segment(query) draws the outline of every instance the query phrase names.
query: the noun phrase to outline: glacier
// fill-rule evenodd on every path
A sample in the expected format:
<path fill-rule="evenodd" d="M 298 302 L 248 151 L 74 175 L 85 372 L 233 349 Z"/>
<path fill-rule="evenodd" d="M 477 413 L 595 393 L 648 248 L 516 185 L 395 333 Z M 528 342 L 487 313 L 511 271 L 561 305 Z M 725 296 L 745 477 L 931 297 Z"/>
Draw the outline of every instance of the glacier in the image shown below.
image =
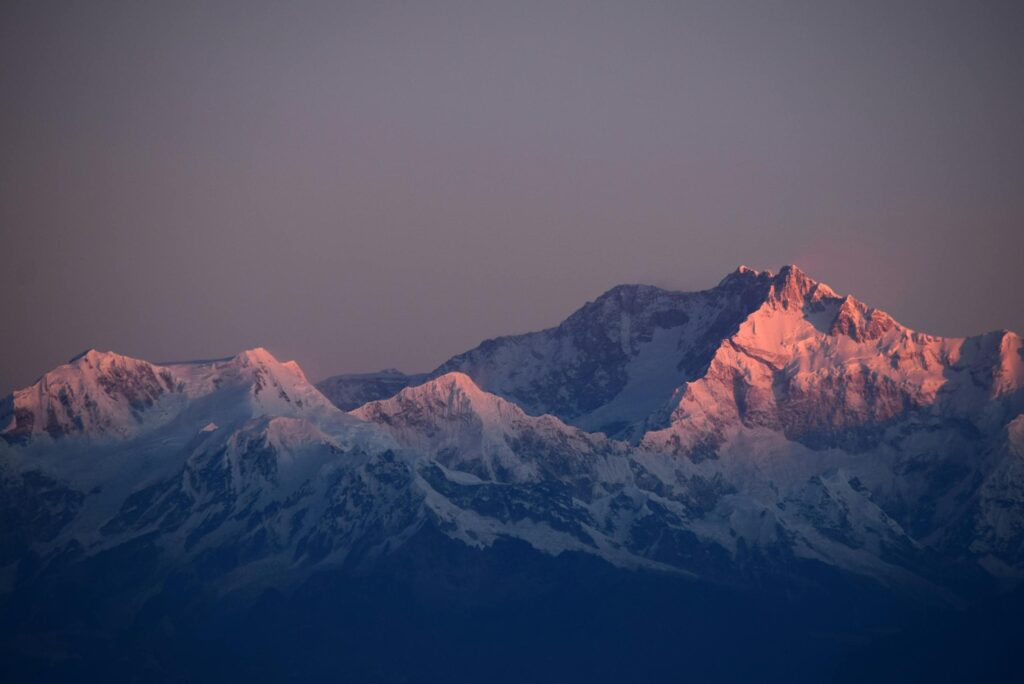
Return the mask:
<path fill-rule="evenodd" d="M 770 596 L 882 595 L 913 611 L 962 611 L 1018 589 L 1024 569 L 1024 348 L 1020 336 L 1005 330 L 967 338 L 942 338 L 910 330 L 886 314 L 786 266 L 777 273 L 740 268 L 709 290 L 685 294 L 637 284 L 615 287 L 548 330 L 489 340 L 424 374 L 380 373 L 335 376 L 313 386 L 295 362 L 281 362 L 264 348 L 213 361 L 159 364 L 90 349 L 0 403 L 0 506 L 5 522 L 0 547 L 1 642 L 23 639 L 51 608 L 42 597 L 76 585 L 100 606 L 88 614 L 106 630 L 131 629 L 173 587 L 188 586 L 183 604 L 260 608 L 272 596 L 303 597 L 332 576 L 345 585 L 393 575 L 431 595 L 454 591 L 472 606 L 487 600 L 465 586 L 501 586 L 502 564 L 533 563 L 541 583 L 579 566 L 574 577 L 650 577 L 676 591 L 767 591 Z"/>

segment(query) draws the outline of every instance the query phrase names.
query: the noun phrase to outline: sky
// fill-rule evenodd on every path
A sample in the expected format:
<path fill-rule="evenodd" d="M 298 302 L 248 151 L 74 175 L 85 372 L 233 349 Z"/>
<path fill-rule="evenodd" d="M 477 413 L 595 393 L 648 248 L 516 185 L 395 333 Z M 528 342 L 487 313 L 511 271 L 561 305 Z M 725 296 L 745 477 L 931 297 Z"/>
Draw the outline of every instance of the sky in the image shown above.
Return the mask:
<path fill-rule="evenodd" d="M 390 367 L 422 372 L 487 338 L 548 327 L 617 283 L 638 282 L 685 290 L 709 288 L 739 264 L 774 270 L 787 262 L 927 333 L 961 336 L 1002 328 L 1024 331 L 1024 127 L 1024 10 L 1019 2 L 671 2 L 625 1 L 203 2 L 3 1 L 0 16 L 0 394 L 28 383 L 90 346 L 156 361 L 227 356 L 257 345 L 299 362 L 311 378 Z"/>

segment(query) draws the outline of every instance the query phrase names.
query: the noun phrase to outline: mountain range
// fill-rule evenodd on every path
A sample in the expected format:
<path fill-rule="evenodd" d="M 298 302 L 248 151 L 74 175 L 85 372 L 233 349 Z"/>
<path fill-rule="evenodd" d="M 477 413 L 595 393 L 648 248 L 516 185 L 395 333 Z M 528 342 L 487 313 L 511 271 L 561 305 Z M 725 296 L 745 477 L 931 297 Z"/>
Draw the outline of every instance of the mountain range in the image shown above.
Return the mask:
<path fill-rule="evenodd" d="M 889 315 L 785 265 L 778 273 L 740 267 L 708 291 L 675 292 L 644 285 L 618 285 L 547 330 L 488 340 L 421 375 L 390 370 L 310 382 L 295 362 L 281 362 L 263 348 L 212 361 L 158 364 L 91 349 L 0 402 L 0 654 L 27 679 L 61 679 L 85 666 L 107 678 L 176 679 L 183 667 L 166 644 L 190 654 L 194 679 L 222 679 L 222 667 L 258 644 L 269 660 L 245 677 L 347 675 L 359 681 L 474 681 L 484 671 L 494 681 L 611 679 L 613 675 L 673 678 L 679 649 L 745 645 L 752 661 L 692 664 L 696 681 L 738 681 L 755 672 L 765 681 L 843 679 L 834 664 L 929 615 L 954 623 L 984 606 L 1017 599 L 1024 570 L 1024 343 L 1007 330 L 966 338 L 942 338 L 910 330 Z M 546 651 L 554 635 L 573 630 L 572 614 L 656 635 L 617 637 L 576 624 L 621 659 L 580 666 L 578 650 Z M 736 622 L 777 632 L 776 639 L 749 634 Z M 804 643 L 799 667 L 785 654 Z M 1000 634 L 1011 639 L 1023 634 L 1016 622 Z M 778 612 L 801 616 L 780 626 Z M 267 625 L 288 625 L 288 638 Z"/>

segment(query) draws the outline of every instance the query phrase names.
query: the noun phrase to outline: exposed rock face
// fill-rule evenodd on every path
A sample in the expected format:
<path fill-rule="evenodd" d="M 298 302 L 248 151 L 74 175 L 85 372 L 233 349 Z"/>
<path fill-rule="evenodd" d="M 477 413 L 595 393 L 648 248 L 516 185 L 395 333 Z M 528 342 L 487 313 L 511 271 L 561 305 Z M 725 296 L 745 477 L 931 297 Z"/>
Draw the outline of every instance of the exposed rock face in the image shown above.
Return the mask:
<path fill-rule="evenodd" d="M 30 556 L 35 544 L 52 542 L 77 515 L 82 505 L 84 494 L 69 488 L 64 484 L 37 470 L 27 470 L 23 472 L 10 472 L 8 468 L 0 466 L 0 516 L 5 522 L 0 531 L 0 566 L 4 566 Z"/>
<path fill-rule="evenodd" d="M 310 385 L 295 362 L 280 363 L 264 349 L 257 348 L 223 360 L 159 365 L 109 352 L 90 350 L 45 375 L 36 384 L 9 395 L 0 411 L 0 435 L 8 441 L 22 441 L 45 434 L 56 440 L 71 436 L 83 437 L 95 440 L 130 438 L 169 423 L 201 406 L 213 414 L 226 412 L 248 417 L 270 414 L 293 415 L 304 410 L 333 411 L 328 401 Z"/>
<path fill-rule="evenodd" d="M 566 425 L 552 416 L 531 417 L 512 403 L 483 391 L 467 376 L 461 373 L 450 373 L 413 388 L 407 388 L 391 399 L 370 403 L 352 412 L 355 416 L 382 426 L 407 450 L 433 458 L 446 469 L 470 474 L 481 480 L 510 484 L 562 480 L 574 487 L 575 495 L 589 502 L 595 495 L 593 489 L 602 485 L 597 469 L 603 458 L 625 458 L 626 445 Z"/>
<path fill-rule="evenodd" d="M 618 438 L 635 439 L 652 427 L 666 423 L 674 392 L 680 385 L 703 374 L 721 340 L 734 332 L 746 317 L 760 305 L 772 287 L 771 276 L 742 268 L 728 277 L 717 287 L 703 292 L 679 293 L 641 285 L 618 286 L 577 311 L 559 326 L 544 331 L 484 341 L 478 348 L 452 358 L 432 373 L 433 377 L 456 370 L 468 374 L 480 387 L 516 403 L 533 415 L 548 413 L 588 431 L 601 431 Z"/>
<path fill-rule="evenodd" d="M 967 339 L 943 339 L 911 331 L 879 312 L 787 266 L 777 274 L 741 268 L 708 291 L 680 294 L 645 286 L 616 287 L 550 330 L 485 342 L 424 378 L 388 372 L 322 384 L 343 406 L 368 395 L 376 398 L 345 413 L 312 386 L 299 368 L 258 349 L 217 361 L 160 365 L 92 351 L 6 398 L 0 413 L 1 508 L 21 524 L 2 544 L 4 562 L 31 583 L 100 566 L 106 559 L 145 552 L 147 570 L 124 583 L 124 593 L 144 592 L 146 580 L 196 575 L 210 591 L 232 592 L 291 586 L 326 568 L 371 569 L 418 540 L 441 538 L 461 549 L 487 550 L 512 540 L 545 555 L 581 554 L 621 568 L 643 568 L 745 586 L 773 577 L 807 582 L 807 564 L 862 576 L 894 590 L 945 602 L 996 579 L 1014 581 L 1024 572 L 1024 470 L 1024 361 L 1020 336 L 1004 331 Z"/>
<path fill-rule="evenodd" d="M 829 330 L 830 335 L 845 335 L 857 342 L 864 342 L 877 339 L 897 326 L 896 322 L 887 314 L 878 310 L 870 308 L 847 295 L 843 301 Z"/>
<path fill-rule="evenodd" d="M 46 374 L 34 386 L 15 392 L 8 401 L 8 420 L 2 434 L 9 439 L 23 439 L 35 434 L 44 433 L 55 439 L 71 434 L 91 433 L 97 435 L 129 435 L 144 420 L 144 414 L 162 401 L 166 395 L 181 391 L 179 383 L 170 371 L 146 362 L 111 353 L 88 350 L 65 365 Z M 0 426 L 5 422 L 0 415 Z"/>
<path fill-rule="evenodd" d="M 406 374 L 394 369 L 386 369 L 375 373 L 336 375 L 317 384 L 317 388 L 336 406 L 343 411 L 350 411 L 372 401 L 389 398 L 408 386 L 420 384 L 427 378 L 427 374 Z"/>

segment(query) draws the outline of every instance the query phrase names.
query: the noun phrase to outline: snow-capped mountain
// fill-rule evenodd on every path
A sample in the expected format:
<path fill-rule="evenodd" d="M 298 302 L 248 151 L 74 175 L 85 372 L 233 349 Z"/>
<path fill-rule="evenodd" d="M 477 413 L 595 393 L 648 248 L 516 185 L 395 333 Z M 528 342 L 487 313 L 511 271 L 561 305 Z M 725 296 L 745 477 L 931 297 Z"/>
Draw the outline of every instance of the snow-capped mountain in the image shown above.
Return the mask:
<path fill-rule="evenodd" d="M 221 360 L 158 364 L 91 349 L 0 403 L 0 512 L 8 523 L 0 540 L 0 594 L 15 602 L 46 593 L 70 577 L 107 586 L 103 600 L 140 610 L 159 589 L 189 577 L 207 592 L 241 602 L 266 590 L 297 591 L 325 570 L 372 574 L 374 568 L 438 563 L 439 547 L 473 565 L 515 543 L 545 558 L 586 557 L 614 567 L 744 588 L 777 582 L 813 587 L 833 576 L 851 577 L 915 600 L 955 606 L 1024 576 L 1024 347 L 1018 334 L 1003 331 L 970 338 L 940 338 L 909 330 L 887 315 L 788 266 L 776 273 L 740 268 L 709 291 L 682 294 L 645 286 L 617 286 L 549 330 L 484 342 L 425 376 L 389 372 L 332 378 L 314 387 L 294 362 L 283 363 L 261 348 Z"/>
<path fill-rule="evenodd" d="M 156 364 L 113 353 L 91 349 L 46 374 L 32 386 L 16 391 L 6 399 L 0 419 L 0 435 L 9 442 L 25 441 L 45 435 L 54 440 L 70 437 L 93 439 L 129 439 L 178 420 L 193 420 L 198 413 L 206 409 L 211 420 L 216 416 L 232 422 L 261 415 L 293 415 L 299 412 L 333 413 L 330 403 L 311 386 L 295 361 L 280 363 L 266 349 L 256 348 L 226 359 L 186 363 Z"/>
<path fill-rule="evenodd" d="M 369 402 L 390 397 L 402 389 L 411 385 L 418 385 L 428 378 L 427 374 L 406 374 L 396 369 L 385 369 L 374 373 L 348 374 L 333 376 L 317 384 L 317 388 L 341 410 L 348 411 L 355 409 Z"/>
<path fill-rule="evenodd" d="M 511 483 L 554 479 L 583 467 L 591 468 L 595 453 L 625 453 L 621 446 L 599 434 L 593 435 L 566 425 L 552 416 L 531 417 L 517 406 L 495 395 L 483 391 L 465 374 L 453 372 L 399 392 L 394 398 L 369 403 L 351 412 L 355 416 L 381 426 L 405 448 L 417 454 L 437 459 L 445 467 L 478 475 L 480 479 Z M 546 451 L 534 453 L 523 447 L 531 445 Z"/>
<path fill-rule="evenodd" d="M 549 413 L 586 430 L 633 441 L 677 421 L 699 392 L 709 390 L 710 379 L 738 355 L 748 359 L 740 374 L 758 373 L 739 402 L 752 401 L 750 421 L 761 407 L 755 394 L 778 384 L 780 378 L 771 377 L 770 364 L 785 364 L 786 399 L 805 404 L 782 408 L 787 428 L 810 432 L 817 426 L 829 433 L 843 424 L 884 420 L 910 407 L 930 403 L 930 393 L 956 391 L 965 407 L 984 405 L 985 395 L 963 398 L 984 377 L 1000 395 L 1021 388 L 1020 337 L 1008 331 L 964 339 L 939 338 L 905 329 L 887 314 L 813 280 L 791 265 L 776 274 L 740 267 L 713 289 L 692 293 L 671 292 L 648 286 L 618 286 L 582 308 L 556 327 L 540 332 L 491 340 L 442 364 L 430 377 L 457 370 L 471 376 L 481 388 L 511 400 L 532 415 Z M 802 386 L 809 381 L 836 398 L 822 406 L 811 396 L 816 388 Z M 330 398 L 345 384 L 343 375 L 320 384 Z M 737 402 L 735 398 L 715 397 L 706 402 L 712 411 Z M 944 373 L 966 374 L 947 386 Z M 854 406 L 854 394 L 863 400 Z"/>
<path fill-rule="evenodd" d="M 646 285 L 621 285 L 583 307 L 554 329 L 484 341 L 479 347 L 456 356 L 429 374 L 408 376 L 390 370 L 366 376 L 334 376 L 317 385 L 338 406 L 348 411 L 353 393 L 367 401 L 389 397 L 403 387 L 454 371 L 466 373 L 482 388 L 516 403 L 531 415 L 549 413 L 589 431 L 602 431 L 612 436 L 638 438 L 649 426 L 666 424 L 673 392 L 684 382 L 700 375 L 723 337 L 730 335 L 761 302 L 770 287 L 771 277 L 743 268 L 711 290 L 693 293 L 672 292 Z"/>
<path fill-rule="evenodd" d="M 403 448 L 426 459 L 416 465 L 428 505 L 451 535 L 473 545 L 503 537 L 521 537 L 537 548 L 555 552 L 578 548 L 599 554 L 614 563 L 714 575 L 720 579 L 752 570 L 755 561 L 736 557 L 741 544 L 763 565 L 789 572 L 785 566 L 809 558 L 894 581 L 909 581 L 910 575 L 902 565 L 918 562 L 919 546 L 861 490 L 852 473 L 827 467 L 824 474 L 766 478 L 761 487 L 743 491 L 737 486 L 744 476 L 729 463 L 696 463 L 585 432 L 550 415 L 530 416 L 512 403 L 481 390 L 465 373 L 449 373 L 413 388 L 404 389 L 391 399 L 368 403 L 351 414 L 382 426 Z M 882 560 L 880 551 L 887 546 L 902 553 L 901 561 Z"/>
<path fill-rule="evenodd" d="M 32 386 L 15 392 L 7 401 L 0 419 L 1 434 L 12 440 L 45 434 L 55 439 L 71 434 L 80 435 L 128 437 L 137 432 L 147 418 L 167 417 L 162 405 L 183 406 L 182 386 L 170 371 L 150 363 L 112 353 L 104 353 L 93 349 L 85 352 L 62 366 L 47 373 Z"/>
<path fill-rule="evenodd" d="M 669 428 L 644 435 L 645 444 L 654 448 L 690 451 L 699 445 L 717 445 L 736 426 L 764 427 L 781 432 L 788 438 L 818 448 L 841 445 L 853 450 L 877 441 L 878 428 L 923 411 L 949 418 L 1002 423 L 1021 409 L 1020 394 L 1024 381 L 1021 337 L 1005 331 L 968 339 L 939 338 L 908 330 L 886 315 L 848 296 L 843 298 L 789 266 L 776 277 L 763 303 L 743 321 L 735 332 L 721 341 L 702 376 L 677 389 Z"/>
<path fill-rule="evenodd" d="M 711 290 L 692 293 L 672 292 L 645 285 L 619 285 L 580 309 L 555 328 L 524 335 L 487 340 L 477 348 L 444 362 L 432 375 L 453 371 L 465 372 L 484 389 L 507 398 L 533 414 L 549 413 L 586 430 L 634 440 L 651 428 L 666 424 L 675 391 L 684 383 L 701 376 L 722 339 L 730 335 L 762 301 L 771 287 L 770 275 L 742 269 Z"/>

